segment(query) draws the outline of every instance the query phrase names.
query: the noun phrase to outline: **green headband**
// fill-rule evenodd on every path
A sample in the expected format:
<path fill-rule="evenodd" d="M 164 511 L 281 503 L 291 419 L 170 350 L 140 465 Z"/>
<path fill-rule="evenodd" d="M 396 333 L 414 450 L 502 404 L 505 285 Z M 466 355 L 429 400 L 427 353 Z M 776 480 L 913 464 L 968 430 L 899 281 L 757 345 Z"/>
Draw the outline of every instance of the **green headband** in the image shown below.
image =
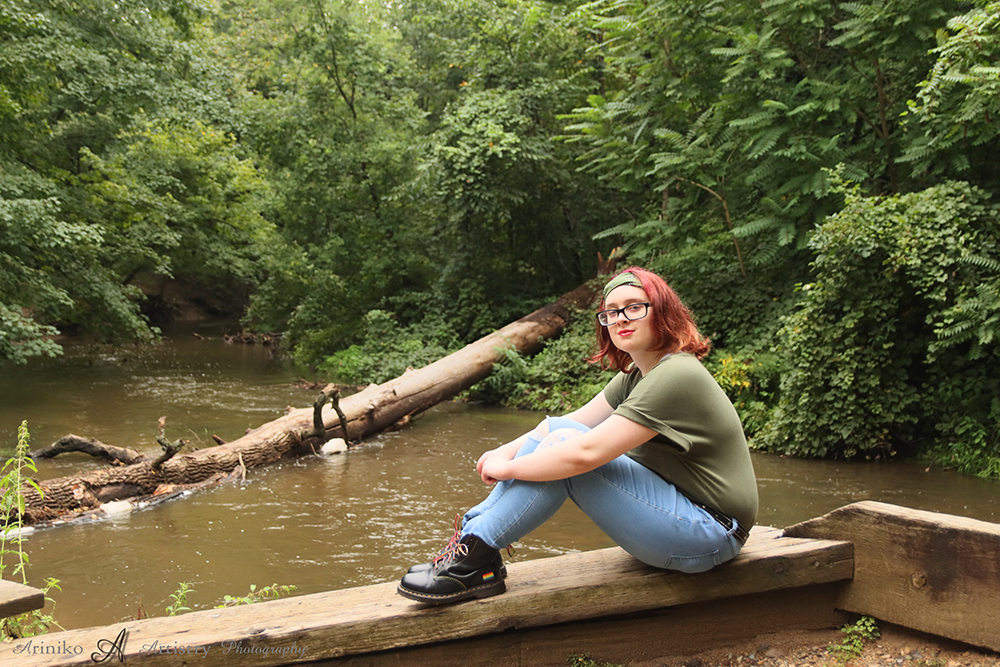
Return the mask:
<path fill-rule="evenodd" d="M 638 277 L 630 272 L 622 272 L 610 280 L 604 288 L 603 293 L 604 300 L 606 300 L 611 291 L 618 287 L 625 285 L 628 285 L 642 288 L 642 284 Z"/>

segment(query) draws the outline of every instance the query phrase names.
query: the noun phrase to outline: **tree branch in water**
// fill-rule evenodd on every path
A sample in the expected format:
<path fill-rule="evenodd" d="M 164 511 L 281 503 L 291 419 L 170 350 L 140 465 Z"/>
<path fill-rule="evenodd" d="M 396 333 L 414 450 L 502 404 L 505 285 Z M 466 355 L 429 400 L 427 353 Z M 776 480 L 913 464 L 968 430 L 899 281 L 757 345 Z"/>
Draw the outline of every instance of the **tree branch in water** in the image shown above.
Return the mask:
<path fill-rule="evenodd" d="M 173 442 L 166 440 L 165 435 L 165 415 L 158 420 L 158 430 L 156 440 L 160 445 L 164 452 L 160 457 L 153 462 L 152 467 L 155 470 L 159 470 L 162 465 L 180 451 L 188 442 L 182 439 L 179 439 Z"/>
<path fill-rule="evenodd" d="M 119 465 L 128 465 L 148 459 L 145 455 L 133 449 L 107 445 L 96 439 L 77 436 L 69 433 L 47 447 L 29 453 L 30 457 L 34 460 L 52 458 L 60 454 L 71 452 L 81 452 L 96 458 L 100 458 L 112 464 Z"/>

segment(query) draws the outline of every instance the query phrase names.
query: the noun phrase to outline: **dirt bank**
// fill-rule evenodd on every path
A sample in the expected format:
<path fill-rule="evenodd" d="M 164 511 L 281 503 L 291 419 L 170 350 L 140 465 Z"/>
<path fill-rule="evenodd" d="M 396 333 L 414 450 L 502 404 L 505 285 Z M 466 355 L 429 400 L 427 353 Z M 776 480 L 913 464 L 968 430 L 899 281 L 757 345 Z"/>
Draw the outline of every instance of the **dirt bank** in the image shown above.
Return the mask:
<path fill-rule="evenodd" d="M 761 636 L 750 642 L 730 648 L 704 652 L 698 654 L 653 662 L 630 663 L 629 667 L 833 667 L 846 664 L 856 667 L 1000 667 L 1000 654 L 880 622 L 881 637 L 866 643 L 859 657 L 845 661 L 838 651 L 827 648 L 832 644 L 843 644 L 845 636 L 840 630 L 787 632 Z"/>

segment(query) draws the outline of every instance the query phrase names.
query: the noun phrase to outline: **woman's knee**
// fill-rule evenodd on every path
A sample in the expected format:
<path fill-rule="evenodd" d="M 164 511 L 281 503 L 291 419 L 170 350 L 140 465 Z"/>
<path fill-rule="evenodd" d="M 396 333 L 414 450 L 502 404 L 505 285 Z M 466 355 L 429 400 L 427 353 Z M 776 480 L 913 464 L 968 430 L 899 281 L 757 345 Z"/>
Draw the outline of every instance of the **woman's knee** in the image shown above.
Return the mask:
<path fill-rule="evenodd" d="M 546 418 L 548 429 L 550 434 L 557 430 L 570 429 L 581 433 L 591 430 L 585 425 L 567 417 L 558 416 L 554 417 L 551 416 Z"/>
<path fill-rule="evenodd" d="M 564 441 L 572 437 L 580 434 L 586 431 L 586 427 L 581 430 L 572 426 L 564 426 L 550 431 L 548 435 L 541 440 L 536 449 L 542 449 Z"/>

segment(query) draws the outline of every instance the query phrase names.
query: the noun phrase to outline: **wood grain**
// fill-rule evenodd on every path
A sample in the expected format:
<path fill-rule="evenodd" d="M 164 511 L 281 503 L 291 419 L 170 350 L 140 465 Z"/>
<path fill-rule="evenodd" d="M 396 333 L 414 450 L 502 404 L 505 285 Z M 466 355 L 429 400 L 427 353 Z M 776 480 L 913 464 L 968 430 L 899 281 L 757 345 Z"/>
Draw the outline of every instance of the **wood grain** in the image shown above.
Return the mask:
<path fill-rule="evenodd" d="M 93 664 L 91 656 L 102 639 L 106 648 L 124 628 L 128 634 L 123 656 L 129 665 L 267 666 L 375 654 L 413 647 L 540 628 L 561 628 L 562 624 L 633 614 L 769 591 L 793 589 L 849 579 L 853 572 L 853 549 L 850 543 L 833 540 L 806 540 L 783 536 L 778 529 L 755 528 L 741 556 L 711 571 L 695 575 L 658 570 L 638 562 L 618 547 L 508 565 L 508 592 L 497 597 L 440 607 L 426 607 L 396 595 L 396 582 L 296 597 L 241 607 L 207 610 L 174 617 L 150 619 L 101 628 L 77 630 L 44 636 L 46 646 L 69 647 L 73 655 L 33 654 L 40 644 L 25 648 L 25 642 L 3 646 L 0 660 L 14 658 L 20 667 Z"/>
<path fill-rule="evenodd" d="M 841 608 L 914 629 L 954 639 L 993 650 L 1000 650 L 1000 525 L 966 518 L 867 501 L 845 506 L 826 515 L 785 529 L 786 536 L 827 539 L 833 536 L 853 543 L 855 547 L 855 576 L 837 601 Z"/>

